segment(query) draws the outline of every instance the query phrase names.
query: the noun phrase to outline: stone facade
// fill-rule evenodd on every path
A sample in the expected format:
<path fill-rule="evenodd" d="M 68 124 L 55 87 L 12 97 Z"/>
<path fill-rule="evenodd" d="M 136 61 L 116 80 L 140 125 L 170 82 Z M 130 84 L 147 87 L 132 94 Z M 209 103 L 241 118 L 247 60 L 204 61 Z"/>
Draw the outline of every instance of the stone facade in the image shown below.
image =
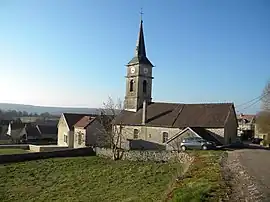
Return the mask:
<path fill-rule="evenodd" d="M 224 128 L 204 128 L 209 132 L 218 140 L 223 144 L 225 144 L 224 132 Z"/>
<path fill-rule="evenodd" d="M 157 127 L 137 126 L 122 126 L 122 135 L 123 137 L 121 143 L 121 147 L 127 149 L 131 149 L 130 147 L 130 143 L 129 139 L 134 139 L 134 130 L 138 130 L 138 139 L 158 144 L 163 145 L 164 145 L 163 138 L 163 134 L 167 132 L 168 136 L 167 139 L 169 139 L 176 135 L 178 133 L 182 131 L 184 129 L 174 128 Z M 223 144 L 227 144 L 236 140 L 237 132 L 237 126 L 234 126 L 235 122 L 231 121 L 232 122 L 227 123 L 225 127 L 226 128 L 204 128 L 208 131 L 220 142 Z M 143 141 L 142 143 L 142 147 L 147 148 L 143 146 L 146 145 L 150 145 L 148 144 L 143 144 Z M 119 131 L 119 127 L 118 125 L 118 129 Z"/>
<path fill-rule="evenodd" d="M 106 139 L 107 134 L 104 132 L 105 130 L 98 120 L 95 120 L 95 121 L 85 128 L 81 128 L 75 127 L 74 132 L 74 148 L 86 147 L 87 146 L 97 146 L 95 145 L 104 146 L 108 141 L 108 139 Z"/>
<path fill-rule="evenodd" d="M 159 144 L 163 144 L 163 133 L 167 133 L 168 135 L 168 139 L 169 139 L 182 130 L 178 128 L 171 128 L 157 127 L 137 126 L 122 126 L 122 136 L 123 136 L 121 145 L 123 146 L 121 147 L 128 149 L 129 147 L 129 143 L 128 139 L 134 139 L 134 130 L 138 130 L 138 138 L 136 139 L 139 139 L 155 143 Z M 118 125 L 118 130 L 120 130 Z"/>
<path fill-rule="evenodd" d="M 237 130 L 238 126 L 237 122 L 237 118 L 234 110 L 231 109 L 227 118 L 224 129 L 224 138 L 225 138 L 224 140 L 225 144 L 229 144 L 236 141 L 237 135 Z"/>
<path fill-rule="evenodd" d="M 194 160 L 194 157 L 184 152 L 180 152 L 160 151 L 142 151 L 134 150 L 131 150 L 127 151 L 121 151 L 122 159 L 121 157 L 122 160 L 139 161 L 149 161 L 162 162 L 166 162 L 172 160 L 176 160 L 182 163 L 191 162 Z M 95 150 L 97 156 L 101 156 L 105 157 L 112 158 L 113 154 L 112 150 L 108 148 L 99 148 L 98 146 Z"/>
<path fill-rule="evenodd" d="M 142 105 L 144 100 L 145 100 L 149 103 L 151 102 L 152 98 L 151 99 L 152 89 L 152 68 L 150 65 L 140 64 L 135 64 L 137 65 L 128 66 L 127 68 L 126 87 L 125 104 L 124 102 L 125 109 L 133 111 L 137 111 Z M 146 90 L 143 89 L 144 81 L 146 86 Z M 131 92 L 131 88 L 133 88 L 132 90 Z M 133 85 L 133 87 L 130 86 Z"/>

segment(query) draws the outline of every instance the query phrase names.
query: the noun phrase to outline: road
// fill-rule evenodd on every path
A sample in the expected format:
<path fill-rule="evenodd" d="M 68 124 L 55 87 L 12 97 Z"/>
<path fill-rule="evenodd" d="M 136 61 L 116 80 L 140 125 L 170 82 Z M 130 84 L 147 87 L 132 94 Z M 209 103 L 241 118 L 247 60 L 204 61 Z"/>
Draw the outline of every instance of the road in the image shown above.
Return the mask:
<path fill-rule="evenodd" d="M 232 201 L 251 201 L 249 202 L 258 201 L 270 201 L 270 151 L 262 148 L 253 146 L 253 149 L 242 149 L 230 151 L 228 152 L 227 167 L 230 171 L 230 177 L 232 189 L 234 190 L 230 197 Z"/>

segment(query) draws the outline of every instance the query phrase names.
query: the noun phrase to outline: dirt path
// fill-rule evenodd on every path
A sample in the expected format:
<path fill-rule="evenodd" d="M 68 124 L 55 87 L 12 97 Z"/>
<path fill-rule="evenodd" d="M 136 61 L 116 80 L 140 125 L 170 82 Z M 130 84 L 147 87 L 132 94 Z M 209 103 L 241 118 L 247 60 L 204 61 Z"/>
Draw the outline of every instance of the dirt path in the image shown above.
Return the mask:
<path fill-rule="evenodd" d="M 250 149 L 244 149 L 242 150 L 228 151 L 228 157 L 223 164 L 223 169 L 224 177 L 226 181 L 231 188 L 231 193 L 228 193 L 229 201 L 246 201 L 244 202 L 270 201 L 268 193 L 270 190 L 264 185 L 260 179 L 268 175 L 268 179 L 270 179 L 270 175 L 267 174 L 270 172 L 270 155 L 269 151 L 256 150 Z M 259 171 L 258 167 L 265 168 L 260 170 Z M 270 181 L 266 182 L 270 183 Z"/>

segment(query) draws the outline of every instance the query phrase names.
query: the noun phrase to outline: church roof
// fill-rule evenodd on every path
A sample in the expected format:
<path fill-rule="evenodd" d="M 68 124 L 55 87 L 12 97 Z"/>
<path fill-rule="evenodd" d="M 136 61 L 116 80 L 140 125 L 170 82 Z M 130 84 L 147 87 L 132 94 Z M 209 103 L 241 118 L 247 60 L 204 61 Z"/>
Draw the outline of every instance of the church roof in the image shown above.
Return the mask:
<path fill-rule="evenodd" d="M 149 60 L 146 55 L 146 51 L 144 38 L 143 27 L 143 22 L 141 19 L 139 32 L 138 37 L 138 38 L 135 51 L 135 56 L 133 57 L 131 61 L 129 61 L 128 65 L 138 64 L 145 64 L 153 66 L 151 62 Z"/>
<path fill-rule="evenodd" d="M 218 103 L 196 104 L 187 104 L 167 103 L 163 103 L 153 102 L 147 106 L 147 119 L 146 126 L 163 127 L 183 128 L 188 127 L 197 127 L 220 128 L 224 127 L 227 118 L 231 109 L 235 110 L 233 103 Z M 141 125 L 142 119 L 142 108 L 136 112 L 133 112 L 124 110 L 117 116 L 115 120 L 115 124 L 132 125 Z"/>

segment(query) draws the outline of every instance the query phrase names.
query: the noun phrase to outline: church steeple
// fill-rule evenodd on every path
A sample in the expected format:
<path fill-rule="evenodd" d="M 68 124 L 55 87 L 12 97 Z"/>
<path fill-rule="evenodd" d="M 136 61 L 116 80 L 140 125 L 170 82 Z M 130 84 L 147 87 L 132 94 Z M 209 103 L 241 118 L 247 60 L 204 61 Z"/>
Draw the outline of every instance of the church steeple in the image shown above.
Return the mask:
<path fill-rule="evenodd" d="M 146 57 L 145 43 L 144 40 L 143 25 L 143 22 L 141 18 L 139 33 L 138 36 L 137 44 L 136 45 L 135 56 L 140 57 L 138 56 L 145 57 Z"/>
<path fill-rule="evenodd" d="M 140 26 L 139 29 L 138 37 L 136 45 L 135 54 L 135 55 L 132 59 L 128 64 L 129 65 L 138 64 L 142 64 L 151 65 L 153 67 L 152 63 L 149 60 L 146 55 L 146 51 L 144 38 L 143 25 L 142 15 L 143 13 L 141 12 Z"/>
<path fill-rule="evenodd" d="M 135 55 L 131 61 L 127 64 L 126 87 L 126 93 L 125 97 L 124 106 L 125 110 L 133 111 L 136 112 L 142 107 L 144 102 L 147 104 L 151 103 L 152 97 L 152 71 L 153 65 L 148 59 L 146 55 L 146 51 L 144 37 L 143 26 L 143 22 L 141 18 L 140 25 L 137 42 L 136 44 Z"/>

